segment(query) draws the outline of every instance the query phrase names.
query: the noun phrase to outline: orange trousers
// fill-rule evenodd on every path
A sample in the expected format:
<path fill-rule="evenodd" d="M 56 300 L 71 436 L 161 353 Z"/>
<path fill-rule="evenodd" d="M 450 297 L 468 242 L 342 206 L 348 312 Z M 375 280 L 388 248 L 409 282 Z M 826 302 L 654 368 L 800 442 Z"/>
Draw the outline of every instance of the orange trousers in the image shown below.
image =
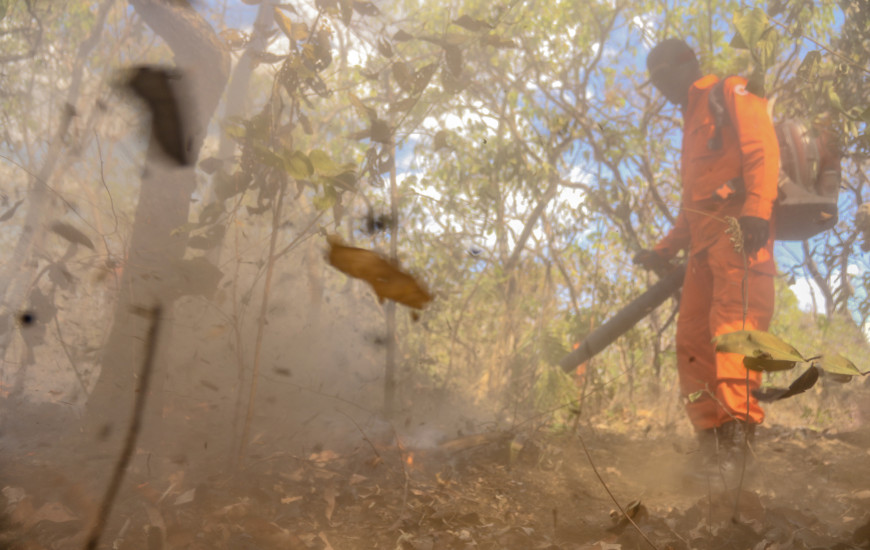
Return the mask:
<path fill-rule="evenodd" d="M 746 390 L 760 387 L 762 373 L 748 370 L 742 364 L 743 355 L 728 353 L 716 353 L 712 338 L 717 335 L 740 330 L 767 330 L 773 313 L 775 295 L 773 277 L 775 269 L 771 258 L 772 242 L 760 254 L 768 259 L 762 264 L 745 267 L 742 256 L 734 252 L 728 237 L 724 235 L 704 251 L 689 256 L 678 318 L 676 341 L 678 370 L 682 396 L 687 400 L 686 407 L 689 418 L 696 430 L 715 428 L 730 420 L 736 419 L 755 423 L 763 422 L 764 412 L 756 399 Z M 745 326 L 744 321 L 744 292 L 746 297 Z"/>

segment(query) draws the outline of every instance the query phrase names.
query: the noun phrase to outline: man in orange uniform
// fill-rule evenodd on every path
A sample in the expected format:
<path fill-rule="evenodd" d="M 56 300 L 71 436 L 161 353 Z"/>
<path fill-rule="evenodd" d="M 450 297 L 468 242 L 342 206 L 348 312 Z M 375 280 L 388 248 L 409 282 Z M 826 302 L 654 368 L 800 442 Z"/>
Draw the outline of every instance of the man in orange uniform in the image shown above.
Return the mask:
<path fill-rule="evenodd" d="M 693 50 L 680 39 L 667 39 L 653 48 L 646 59 L 651 81 L 667 100 L 681 107 L 684 120 L 681 163 L 682 193 L 681 207 L 674 228 L 652 249 L 637 253 L 634 262 L 650 270 L 663 268 L 681 250 L 688 249 L 687 271 L 683 287 L 676 337 L 678 369 L 682 396 L 686 399 L 686 411 L 699 436 L 702 450 L 709 460 L 718 450 L 740 451 L 745 440 L 751 441 L 756 425 L 762 422 L 765 413 L 748 390 L 759 388 L 762 374 L 745 369 L 741 354 L 715 353 L 712 337 L 742 329 L 767 330 L 774 307 L 772 211 L 776 197 L 780 165 L 779 147 L 766 100 L 746 91 L 746 79 L 730 76 L 723 85 L 726 124 L 717 124 L 708 95 L 719 79 L 714 75 L 703 76 Z M 737 252 L 728 229 L 727 217 L 738 219 L 744 252 Z"/>

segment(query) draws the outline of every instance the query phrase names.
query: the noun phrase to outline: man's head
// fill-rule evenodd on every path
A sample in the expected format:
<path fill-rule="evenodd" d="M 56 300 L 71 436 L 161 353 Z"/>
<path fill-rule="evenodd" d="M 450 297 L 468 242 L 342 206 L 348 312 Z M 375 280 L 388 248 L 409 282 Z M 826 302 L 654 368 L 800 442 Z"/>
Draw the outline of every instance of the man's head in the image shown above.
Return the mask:
<path fill-rule="evenodd" d="M 682 39 L 671 38 L 663 41 L 655 46 L 647 56 L 647 66 L 652 84 L 671 102 L 685 107 L 688 103 L 688 91 L 691 84 L 701 76 L 699 64 L 694 52 Z"/>

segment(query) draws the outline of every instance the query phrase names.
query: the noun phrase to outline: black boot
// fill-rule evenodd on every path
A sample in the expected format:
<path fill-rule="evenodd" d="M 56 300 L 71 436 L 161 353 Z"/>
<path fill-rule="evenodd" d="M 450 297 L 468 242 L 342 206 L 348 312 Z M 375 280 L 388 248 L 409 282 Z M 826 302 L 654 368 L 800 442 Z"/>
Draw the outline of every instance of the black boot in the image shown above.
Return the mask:
<path fill-rule="evenodd" d="M 715 429 L 717 446 L 716 461 L 720 471 L 725 477 L 730 478 L 728 485 L 732 484 L 744 470 L 744 463 L 748 469 L 753 464 L 753 449 L 756 424 L 738 420 L 733 420 L 723 424 Z"/>

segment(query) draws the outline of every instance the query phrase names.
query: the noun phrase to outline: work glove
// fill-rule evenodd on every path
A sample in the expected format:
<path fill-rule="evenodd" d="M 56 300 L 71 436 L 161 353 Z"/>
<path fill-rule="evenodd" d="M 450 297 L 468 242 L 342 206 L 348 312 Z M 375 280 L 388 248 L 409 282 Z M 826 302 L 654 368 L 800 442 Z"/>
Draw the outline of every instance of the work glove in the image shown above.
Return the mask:
<path fill-rule="evenodd" d="M 655 250 L 645 249 L 637 253 L 633 258 L 633 263 L 658 274 L 664 273 L 669 270 L 671 266 L 668 260 Z"/>
<path fill-rule="evenodd" d="M 764 219 L 752 216 L 743 216 L 738 219 L 743 237 L 743 250 L 748 257 L 754 256 L 767 242 L 769 238 L 769 221 Z"/>

